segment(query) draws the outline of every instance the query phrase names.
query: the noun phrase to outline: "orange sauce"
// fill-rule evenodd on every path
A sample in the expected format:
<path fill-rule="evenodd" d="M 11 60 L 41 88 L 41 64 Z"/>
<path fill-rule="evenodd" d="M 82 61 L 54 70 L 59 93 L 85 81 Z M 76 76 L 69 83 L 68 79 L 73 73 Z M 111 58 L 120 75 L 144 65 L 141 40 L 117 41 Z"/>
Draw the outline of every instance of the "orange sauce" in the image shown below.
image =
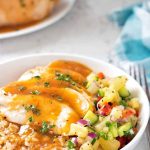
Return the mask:
<path fill-rule="evenodd" d="M 83 83 L 86 79 L 85 77 L 92 71 L 85 66 L 78 63 L 69 61 L 55 61 L 47 67 L 47 68 L 38 78 L 32 77 L 31 79 L 23 81 L 18 81 L 11 83 L 3 88 L 5 92 L 15 96 L 8 105 L 10 109 L 15 110 L 19 107 L 24 107 L 28 106 L 33 105 L 40 110 L 40 114 L 35 114 L 31 111 L 26 111 L 26 118 L 23 124 L 27 124 L 29 117 L 33 117 L 35 121 L 41 123 L 42 121 L 46 121 L 56 125 L 56 128 L 53 129 L 56 134 L 64 134 L 68 133 L 70 128 L 70 124 L 76 122 L 85 115 L 86 112 L 90 109 L 94 109 L 89 100 L 84 100 L 78 94 L 82 95 L 82 91 L 86 93 L 85 87 L 84 89 Z M 57 73 L 69 76 L 69 80 L 58 80 L 56 73 Z M 49 83 L 46 86 L 45 83 Z"/>
<path fill-rule="evenodd" d="M 3 33 L 12 32 L 17 31 L 28 28 L 29 27 L 34 26 L 38 24 L 44 20 L 43 18 L 43 20 L 31 22 L 32 23 L 28 23 L 20 25 L 12 26 L 8 26 L 0 27 L 0 34 Z"/>

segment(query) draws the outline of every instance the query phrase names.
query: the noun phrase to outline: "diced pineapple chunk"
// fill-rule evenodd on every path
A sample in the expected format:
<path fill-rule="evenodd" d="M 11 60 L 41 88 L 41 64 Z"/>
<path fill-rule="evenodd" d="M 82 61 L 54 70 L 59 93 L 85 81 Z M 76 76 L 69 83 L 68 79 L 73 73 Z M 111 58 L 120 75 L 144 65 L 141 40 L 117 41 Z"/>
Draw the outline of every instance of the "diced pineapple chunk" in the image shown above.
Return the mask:
<path fill-rule="evenodd" d="M 114 77 L 111 81 L 110 79 L 110 86 L 111 88 L 116 90 L 117 91 L 123 87 L 124 87 L 127 80 L 128 79 L 124 76 L 120 76 L 115 78 Z"/>
<path fill-rule="evenodd" d="M 132 98 L 129 102 L 128 100 L 128 105 L 137 110 L 141 109 L 140 108 L 140 104 L 137 98 Z"/>
<path fill-rule="evenodd" d="M 99 146 L 100 146 L 99 140 L 95 140 L 97 141 L 93 144 L 92 148 L 93 146 L 93 150 L 100 150 Z"/>
<path fill-rule="evenodd" d="M 111 102 L 114 103 L 112 102 L 119 103 L 120 101 L 120 97 L 117 91 L 113 89 L 109 88 L 104 88 L 105 96 L 101 99 L 103 100 L 99 101 L 100 105 L 103 105 L 105 103 Z"/>
<path fill-rule="evenodd" d="M 72 123 L 70 128 L 69 135 L 77 135 L 78 137 L 85 138 L 88 134 L 88 128 L 83 126 L 79 124 L 76 124 Z"/>
<path fill-rule="evenodd" d="M 120 142 L 114 139 L 112 140 L 105 140 L 102 138 L 100 138 L 99 142 L 100 140 L 100 144 L 103 150 L 118 150 L 120 146 Z"/>
<path fill-rule="evenodd" d="M 80 150 L 93 150 L 93 148 L 92 144 L 88 141 L 87 142 L 83 144 L 80 148 Z"/>

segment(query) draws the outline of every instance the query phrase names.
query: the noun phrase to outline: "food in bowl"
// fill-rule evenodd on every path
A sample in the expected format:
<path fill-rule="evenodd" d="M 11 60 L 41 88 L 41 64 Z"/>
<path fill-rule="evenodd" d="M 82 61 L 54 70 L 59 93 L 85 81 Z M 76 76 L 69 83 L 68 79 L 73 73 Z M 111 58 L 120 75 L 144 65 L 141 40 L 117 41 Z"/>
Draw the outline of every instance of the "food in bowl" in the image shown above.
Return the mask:
<path fill-rule="evenodd" d="M 69 149 L 92 150 L 116 150 L 122 148 L 133 139 L 137 132 L 138 116 L 140 109 L 140 104 L 137 98 L 133 97 L 126 87 L 127 78 L 124 76 L 120 76 L 113 78 L 103 74 L 102 72 L 96 73 L 89 68 L 77 62 L 62 60 L 51 62 L 47 67 L 37 67 L 26 72 L 16 81 L 5 86 L 0 89 L 0 110 L 1 114 L 0 121 L 0 149 Z"/>
<path fill-rule="evenodd" d="M 47 16 L 52 13 L 53 10 L 56 6 L 58 2 L 58 0 L 1 0 L 0 3 L 0 25 L 1 29 L 3 27 L 9 26 L 9 27 L 27 24 L 32 25 L 29 23 L 33 23 L 43 19 Z"/>

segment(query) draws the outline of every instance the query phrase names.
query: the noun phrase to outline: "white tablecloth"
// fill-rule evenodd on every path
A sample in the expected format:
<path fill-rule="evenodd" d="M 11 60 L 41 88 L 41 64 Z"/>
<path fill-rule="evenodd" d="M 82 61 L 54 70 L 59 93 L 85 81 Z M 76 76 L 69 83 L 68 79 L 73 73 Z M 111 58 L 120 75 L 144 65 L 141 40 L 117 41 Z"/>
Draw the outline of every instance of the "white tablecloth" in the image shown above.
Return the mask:
<path fill-rule="evenodd" d="M 121 7 L 126 5 L 131 2 L 130 0 L 77 0 L 76 4 L 69 14 L 64 18 L 58 22 L 50 26 L 43 30 L 31 34 L 10 39 L 0 40 L 0 62 L 12 58 L 30 54 L 34 53 L 51 52 L 60 52 L 86 55 L 102 59 L 107 61 L 107 58 L 109 54 L 110 50 L 112 50 L 115 41 L 120 32 L 120 30 L 109 22 L 105 17 L 106 13 L 110 12 L 114 9 L 121 6 Z M 137 150 L 148 150 L 147 146 L 147 140 L 145 134 L 141 140 L 141 141 L 137 147 Z M 133 1 L 137 0 L 132 0 Z"/>

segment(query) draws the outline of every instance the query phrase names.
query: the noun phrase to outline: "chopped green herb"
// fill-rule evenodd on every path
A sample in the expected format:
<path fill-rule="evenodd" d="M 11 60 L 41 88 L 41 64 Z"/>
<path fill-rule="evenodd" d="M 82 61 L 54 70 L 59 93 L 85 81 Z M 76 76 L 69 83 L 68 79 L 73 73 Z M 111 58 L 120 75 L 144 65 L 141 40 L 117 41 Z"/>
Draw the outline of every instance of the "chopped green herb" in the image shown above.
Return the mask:
<path fill-rule="evenodd" d="M 71 81 L 71 83 L 74 87 L 76 84 L 76 82 L 75 81 Z"/>
<path fill-rule="evenodd" d="M 35 90 L 30 93 L 34 95 L 39 95 L 40 93 L 40 91 L 36 90 Z"/>
<path fill-rule="evenodd" d="M 42 126 L 40 131 L 42 132 L 40 133 L 47 133 L 49 130 L 48 124 L 44 121 L 43 123 L 42 121 Z"/>
<path fill-rule="evenodd" d="M 57 96 L 57 100 L 60 101 L 62 101 L 62 97 L 61 96 Z"/>
<path fill-rule="evenodd" d="M 45 82 L 44 85 L 45 87 L 49 87 L 50 83 L 49 82 Z"/>
<path fill-rule="evenodd" d="M 102 131 L 100 131 L 99 134 L 99 136 L 106 140 L 108 140 L 108 136 L 107 133 L 106 133 Z"/>
<path fill-rule="evenodd" d="M 40 79 L 42 78 L 38 75 L 36 76 L 35 76 L 32 78 Z"/>
<path fill-rule="evenodd" d="M 94 103 L 95 109 L 98 110 L 97 105 L 97 101 L 95 99 Z"/>
<path fill-rule="evenodd" d="M 61 80 L 69 82 L 71 80 L 71 76 L 67 74 L 63 74 L 58 72 L 56 72 L 56 78 L 57 80 Z"/>
<path fill-rule="evenodd" d="M 133 136 L 134 135 L 134 131 L 131 129 L 127 131 L 124 131 L 124 136 Z"/>
<path fill-rule="evenodd" d="M 28 118 L 29 122 L 33 122 L 34 120 L 32 116 Z"/>
<path fill-rule="evenodd" d="M 67 142 L 67 146 L 69 150 L 75 148 L 75 147 L 74 143 L 70 140 Z"/>
<path fill-rule="evenodd" d="M 33 114 L 40 115 L 40 110 L 38 109 L 33 105 L 28 105 L 30 106 L 25 106 L 26 111 L 32 111 Z"/>
<path fill-rule="evenodd" d="M 108 127 L 112 126 L 111 125 L 111 124 L 108 120 L 106 123 L 107 128 Z"/>
<path fill-rule="evenodd" d="M 23 91 L 27 89 L 26 88 L 25 86 L 19 86 L 18 89 L 19 91 Z"/>
<path fill-rule="evenodd" d="M 99 77 L 97 75 L 95 78 L 95 81 L 98 81 L 99 79 Z"/>
<path fill-rule="evenodd" d="M 50 125 L 45 121 L 42 122 L 42 128 L 41 126 L 40 132 L 44 134 L 48 132 L 50 129 L 55 127 L 55 125 Z"/>
<path fill-rule="evenodd" d="M 69 82 L 73 85 L 77 84 L 75 83 L 77 82 L 73 81 L 71 76 L 67 74 L 63 74 L 59 72 L 56 72 L 55 75 L 56 75 L 56 79 L 59 80 Z"/>
<path fill-rule="evenodd" d="M 95 137 L 91 142 L 92 146 L 96 141 L 97 139 Z"/>
<path fill-rule="evenodd" d="M 126 104 L 125 100 L 121 100 L 120 103 L 120 105 L 124 105 L 122 106 L 127 107 L 127 102 Z"/>
<path fill-rule="evenodd" d="M 84 80 L 83 85 L 85 88 L 88 82 L 86 81 L 85 82 Z"/>

